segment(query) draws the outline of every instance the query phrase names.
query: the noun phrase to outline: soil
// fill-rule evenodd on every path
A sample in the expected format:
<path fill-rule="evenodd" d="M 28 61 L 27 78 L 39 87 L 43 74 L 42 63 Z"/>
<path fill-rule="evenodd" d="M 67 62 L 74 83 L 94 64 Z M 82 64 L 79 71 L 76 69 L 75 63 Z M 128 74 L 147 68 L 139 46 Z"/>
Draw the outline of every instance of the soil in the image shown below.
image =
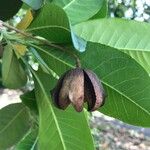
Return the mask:
<path fill-rule="evenodd" d="M 104 115 L 98 112 L 93 112 L 92 115 L 90 124 L 92 129 L 92 134 L 94 137 L 96 148 L 96 150 L 150 150 L 150 128 L 143 128 L 130 125 L 122 122 L 118 120 Z"/>

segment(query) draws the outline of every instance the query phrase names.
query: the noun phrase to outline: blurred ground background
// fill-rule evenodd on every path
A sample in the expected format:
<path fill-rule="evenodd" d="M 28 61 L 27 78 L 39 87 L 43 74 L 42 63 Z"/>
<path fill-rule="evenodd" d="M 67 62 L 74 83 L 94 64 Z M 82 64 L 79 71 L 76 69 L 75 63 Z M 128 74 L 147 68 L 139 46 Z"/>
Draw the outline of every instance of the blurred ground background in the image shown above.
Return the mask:
<path fill-rule="evenodd" d="M 95 150 L 150 150 L 150 128 L 143 128 L 129 125 L 122 122 L 113 118 L 108 117 L 98 112 L 94 112 L 92 115 L 91 119 L 91 123 L 90 123 L 96 146 L 97 149 Z"/>

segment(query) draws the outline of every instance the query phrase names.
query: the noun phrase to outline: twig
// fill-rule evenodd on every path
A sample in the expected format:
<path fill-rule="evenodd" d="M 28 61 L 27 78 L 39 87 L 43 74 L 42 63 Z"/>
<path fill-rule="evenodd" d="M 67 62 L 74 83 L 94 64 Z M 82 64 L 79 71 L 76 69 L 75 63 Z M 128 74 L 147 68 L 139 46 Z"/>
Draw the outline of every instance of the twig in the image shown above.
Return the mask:
<path fill-rule="evenodd" d="M 68 53 L 70 55 L 75 58 L 76 62 L 76 67 L 81 67 L 81 65 L 79 57 L 71 52 L 65 48 L 63 47 L 50 42 L 51 41 L 49 41 L 45 39 L 41 39 L 31 35 L 32 34 L 26 33 L 24 32 L 10 25 L 9 25 L 6 23 L 0 20 L 0 27 L 4 26 L 5 27 L 9 29 L 13 30 L 20 34 L 24 36 L 38 41 L 44 44 L 45 45 L 55 48 Z"/>

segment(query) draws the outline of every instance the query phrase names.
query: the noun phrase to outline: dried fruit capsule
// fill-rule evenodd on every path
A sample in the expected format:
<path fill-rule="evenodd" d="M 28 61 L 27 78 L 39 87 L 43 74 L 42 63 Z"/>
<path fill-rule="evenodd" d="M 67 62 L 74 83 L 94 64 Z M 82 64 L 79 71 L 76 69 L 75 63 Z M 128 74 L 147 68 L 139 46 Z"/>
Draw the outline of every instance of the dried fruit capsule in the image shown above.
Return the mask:
<path fill-rule="evenodd" d="M 60 100 L 59 95 L 61 88 L 62 88 L 63 80 L 65 76 L 69 71 L 65 73 L 64 72 L 64 76 L 63 74 L 62 76 L 58 81 L 56 86 L 51 92 L 52 97 L 55 105 L 56 107 L 62 109 L 66 109 L 67 107 L 70 103 L 69 99 L 68 98 L 68 97 L 65 99 Z"/>
<path fill-rule="evenodd" d="M 75 68 L 77 69 L 73 69 L 67 72 L 60 78 L 56 87 L 52 92 L 52 96 L 54 100 L 55 105 L 59 108 L 62 109 L 66 109 L 67 106 L 71 103 L 78 112 L 82 111 L 84 102 L 84 79 L 83 70 L 80 68 Z"/>
<path fill-rule="evenodd" d="M 77 111 L 79 112 L 82 111 L 84 102 L 84 77 L 83 70 L 80 68 L 75 68 L 77 69 L 70 70 L 65 76 L 63 80 L 63 83 L 61 89 L 59 93 L 59 97 L 60 101 L 62 101 L 67 98 L 68 98 L 76 110 Z"/>
<path fill-rule="evenodd" d="M 88 104 L 88 109 L 89 111 L 93 111 L 97 109 L 104 104 L 105 97 L 105 93 L 101 83 L 96 75 L 96 74 L 89 70 L 84 70 L 85 87 L 85 98 Z"/>
<path fill-rule="evenodd" d="M 89 70 L 85 70 L 78 67 L 76 68 L 66 72 L 59 80 L 56 87 L 54 89 L 52 93 L 52 96 L 54 100 L 55 105 L 59 108 L 62 109 L 66 109 L 70 103 L 71 103 L 77 112 L 78 112 L 82 111 L 84 103 L 85 102 L 89 103 L 88 104 L 88 109 L 89 111 L 93 111 L 97 109 L 101 106 L 103 105 L 105 97 L 104 90 L 101 83 L 96 75 L 96 74 Z"/>

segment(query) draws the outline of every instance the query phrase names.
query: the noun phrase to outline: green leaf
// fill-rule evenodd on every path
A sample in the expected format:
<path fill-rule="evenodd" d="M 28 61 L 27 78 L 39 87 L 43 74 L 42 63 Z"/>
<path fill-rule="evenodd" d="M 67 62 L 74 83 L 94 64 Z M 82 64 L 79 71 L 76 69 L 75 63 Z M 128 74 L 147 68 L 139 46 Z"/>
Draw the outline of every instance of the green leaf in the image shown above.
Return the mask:
<path fill-rule="evenodd" d="M 19 143 L 15 146 L 15 150 L 38 150 L 37 147 L 37 143 L 38 139 L 37 135 L 38 137 L 38 129 L 30 129 L 28 132 Z"/>
<path fill-rule="evenodd" d="M 101 8 L 104 0 L 87 0 L 85 4 L 85 0 L 66 0 L 68 1 L 64 0 L 53 0 L 53 2 L 63 8 L 67 14 L 71 23 L 71 24 L 75 24 L 80 22 L 88 20 L 90 18 L 96 14 Z"/>
<path fill-rule="evenodd" d="M 148 38 L 150 33 L 149 28 L 150 28 L 150 24 L 146 23 L 143 23 L 135 21 L 131 21 L 123 19 L 112 19 L 108 18 L 110 19 L 105 19 L 93 20 L 82 23 L 75 26 L 74 29 L 80 36 L 88 41 L 97 42 L 98 42 L 112 46 L 122 49 L 137 50 L 150 51 L 150 43 L 148 42 L 149 40 Z"/>
<path fill-rule="evenodd" d="M 89 43 L 85 52 L 80 54 L 79 53 L 83 68 L 87 68 L 93 70 L 98 76 L 101 80 L 107 92 L 108 97 L 107 97 L 105 106 L 101 108 L 100 107 L 100 111 L 108 115 L 119 119 L 130 124 L 141 126 L 148 127 L 150 126 L 149 121 L 150 123 L 150 102 L 149 104 L 150 96 L 150 79 L 146 71 L 135 61 L 131 57 L 124 53 L 113 48 L 98 44 L 94 43 Z M 50 68 L 55 71 L 59 76 L 70 67 L 74 67 L 73 66 L 65 53 L 54 50 L 38 49 L 38 52 L 43 53 L 43 55 L 41 55 Z M 62 63 L 61 66 L 58 64 Z"/>
<path fill-rule="evenodd" d="M 2 86 L 2 64 L 0 59 L 0 89 Z"/>
<path fill-rule="evenodd" d="M 29 27 L 28 31 L 29 31 L 35 34 L 36 35 L 43 37 L 49 40 L 50 41 L 58 43 L 67 43 L 71 42 L 71 37 L 70 33 L 69 24 L 67 16 L 63 10 L 59 7 L 53 4 L 47 3 L 39 10 L 39 11 L 37 15 Z"/>
<path fill-rule="evenodd" d="M 30 91 L 26 93 L 25 93 L 22 95 L 20 97 L 24 105 L 25 104 L 28 108 L 29 106 L 30 110 L 34 111 L 37 115 L 38 114 L 37 103 L 36 104 L 35 91 L 33 90 L 31 91 Z"/>
<path fill-rule="evenodd" d="M 26 74 L 18 60 L 13 50 L 10 45 L 6 45 L 8 46 L 5 46 L 2 60 L 2 75 L 3 85 L 9 88 L 13 88 L 14 89 L 19 88 L 25 85 L 27 81 L 27 77 Z"/>
<path fill-rule="evenodd" d="M 109 47 L 103 46 L 99 46 L 99 44 L 89 44 L 87 47 L 88 53 L 87 51 L 83 57 L 82 55 L 82 58 L 85 63 L 85 67 L 90 68 L 99 76 L 104 86 L 107 91 L 108 98 L 106 100 L 106 104 L 99 110 L 103 113 L 121 120 L 128 123 L 135 125 L 141 126 L 150 127 L 150 102 L 149 104 L 150 96 L 150 83 L 150 79 L 146 71 L 135 61 L 127 55 L 122 52 L 119 51 Z M 93 62 L 89 61 L 87 61 L 91 58 L 96 58 L 96 54 L 98 58 L 93 60 Z"/>
<path fill-rule="evenodd" d="M 107 17 L 108 9 L 108 0 L 103 0 L 103 3 L 101 9 L 97 12 L 99 13 L 95 14 L 92 18 L 89 19 L 93 19 L 106 18 Z"/>
<path fill-rule="evenodd" d="M 78 36 L 72 31 L 71 32 L 72 38 L 72 42 L 75 49 L 81 52 L 85 51 L 86 45 L 87 43 L 88 42 Z"/>
<path fill-rule="evenodd" d="M 132 51 L 128 50 L 121 50 L 126 53 L 136 60 L 142 67 L 143 65 L 143 67 L 148 73 L 150 76 L 150 52 L 144 51 L 134 51 L 130 50 Z"/>
<path fill-rule="evenodd" d="M 1 0 L 0 9 L 0 20 L 6 21 L 7 20 L 13 17 L 18 11 L 21 7 L 22 6 L 22 2 L 19 0 L 10 0 L 12 1 L 8 0 L 3 0 L 2 2 Z"/>
<path fill-rule="evenodd" d="M 44 0 L 22 0 L 22 1 L 31 7 L 35 10 L 39 9 L 39 7 L 40 9 L 42 5 Z"/>
<path fill-rule="evenodd" d="M 12 146 L 18 142 L 26 133 L 29 129 L 30 125 L 29 124 L 29 116 L 28 111 L 25 106 L 20 103 L 15 103 L 17 104 L 12 104 L 5 107 L 0 110 L 0 150 L 3 150 L 8 148 Z"/>
<path fill-rule="evenodd" d="M 49 49 L 49 47 L 45 47 L 41 48 L 37 46 L 34 46 L 34 47 L 37 51 L 41 57 L 45 62 L 49 68 L 50 69 L 51 69 L 56 73 L 57 73 L 58 76 L 62 75 L 61 74 L 69 69 L 74 67 L 74 61 L 71 56 L 71 59 L 69 55 L 65 55 L 63 52 L 56 49 Z M 63 59 L 59 59 L 60 55 L 62 58 Z M 38 61 L 39 63 L 41 62 L 39 61 Z M 51 53 L 52 51 L 52 55 Z M 59 61 L 56 61 L 57 60 Z"/>
<path fill-rule="evenodd" d="M 44 61 L 34 48 L 30 48 L 30 51 L 37 61 L 44 72 L 47 73 L 52 72 Z"/>
<path fill-rule="evenodd" d="M 150 32 L 149 27 L 150 29 L 150 24 L 141 22 L 125 20 L 121 19 L 100 19 L 98 20 L 93 20 L 89 21 L 79 24 L 74 27 L 74 31 L 81 37 L 86 40 L 89 41 L 100 43 L 111 46 L 126 52 L 130 55 L 145 68 L 148 73 L 150 74 L 150 44 L 149 40 Z"/>
<path fill-rule="evenodd" d="M 35 88 L 36 96 L 39 112 L 39 149 L 49 150 L 49 148 L 53 149 L 70 150 L 84 150 L 82 149 L 89 150 L 94 150 L 94 146 L 89 127 L 87 123 L 87 120 L 85 115 L 84 112 L 80 113 L 75 112 L 75 110 L 71 107 L 69 108 L 65 111 L 55 108 L 51 102 L 52 101 L 50 97 L 50 91 L 54 85 L 54 78 L 49 75 L 39 71 L 37 72 L 33 72 L 35 80 Z"/>

